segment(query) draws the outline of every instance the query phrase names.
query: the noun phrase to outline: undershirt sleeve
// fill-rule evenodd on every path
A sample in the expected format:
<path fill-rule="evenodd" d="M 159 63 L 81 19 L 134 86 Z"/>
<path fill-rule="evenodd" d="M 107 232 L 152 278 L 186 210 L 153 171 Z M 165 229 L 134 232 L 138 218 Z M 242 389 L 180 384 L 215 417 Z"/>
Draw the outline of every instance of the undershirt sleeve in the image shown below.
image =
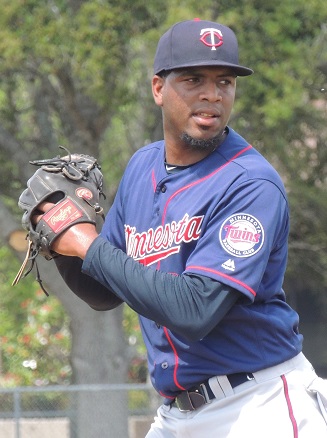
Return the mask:
<path fill-rule="evenodd" d="M 113 246 L 106 240 L 99 236 L 92 244 L 83 263 L 82 271 L 103 285 L 106 290 L 113 291 L 119 299 L 125 302 L 135 311 L 141 315 L 182 335 L 186 338 L 193 341 L 201 339 L 209 333 L 222 319 L 242 294 L 231 287 L 205 276 L 191 274 L 175 275 L 163 272 L 141 265 L 121 250 Z"/>
<path fill-rule="evenodd" d="M 67 285 L 78 297 L 84 301 L 92 308 L 99 311 L 111 310 L 119 306 L 123 301 L 109 289 L 91 277 L 85 274 L 81 271 L 83 261 L 77 257 L 58 256 L 54 259 L 58 270 Z"/>

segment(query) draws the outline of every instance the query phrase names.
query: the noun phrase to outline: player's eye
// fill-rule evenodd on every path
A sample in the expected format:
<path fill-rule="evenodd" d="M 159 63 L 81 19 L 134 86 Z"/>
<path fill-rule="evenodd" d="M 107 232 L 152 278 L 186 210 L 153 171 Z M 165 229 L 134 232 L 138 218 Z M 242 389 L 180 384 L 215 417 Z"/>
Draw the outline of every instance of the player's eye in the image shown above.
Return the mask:
<path fill-rule="evenodd" d="M 185 80 L 186 82 L 195 83 L 199 82 L 199 78 L 197 77 L 189 77 L 185 78 Z"/>
<path fill-rule="evenodd" d="M 229 85 L 233 82 L 229 79 L 223 79 L 219 81 L 220 84 L 225 85 Z"/>
<path fill-rule="evenodd" d="M 236 79 L 237 78 L 233 76 L 230 76 L 221 78 L 220 77 L 219 84 L 226 86 L 233 84 L 235 84 Z"/>

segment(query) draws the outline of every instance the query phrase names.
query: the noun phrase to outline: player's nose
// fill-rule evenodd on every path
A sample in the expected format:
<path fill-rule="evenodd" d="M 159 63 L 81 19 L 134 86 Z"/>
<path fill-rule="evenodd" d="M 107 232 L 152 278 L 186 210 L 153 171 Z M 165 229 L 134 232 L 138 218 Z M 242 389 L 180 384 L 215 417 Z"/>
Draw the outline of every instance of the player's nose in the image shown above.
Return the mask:
<path fill-rule="evenodd" d="M 207 81 L 204 85 L 202 89 L 200 94 L 200 98 L 201 100 L 205 100 L 211 102 L 216 102 L 222 100 L 222 96 L 221 91 L 219 87 L 215 81 Z"/>

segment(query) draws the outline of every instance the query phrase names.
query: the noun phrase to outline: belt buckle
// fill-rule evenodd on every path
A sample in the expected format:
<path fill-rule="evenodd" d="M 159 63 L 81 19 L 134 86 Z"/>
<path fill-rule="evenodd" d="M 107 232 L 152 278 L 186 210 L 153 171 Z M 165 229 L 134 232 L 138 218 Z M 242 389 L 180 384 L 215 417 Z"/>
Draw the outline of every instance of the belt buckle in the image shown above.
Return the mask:
<path fill-rule="evenodd" d="M 188 398 L 187 399 L 183 397 L 182 393 L 176 397 L 174 402 L 176 406 L 179 410 L 181 412 L 189 412 L 193 410 L 194 410 L 193 406 Z M 189 404 L 189 408 L 188 409 L 186 405 L 187 403 Z M 186 394 L 188 396 L 187 391 L 184 391 Z"/>
<path fill-rule="evenodd" d="M 190 412 L 195 410 L 207 403 L 206 400 L 205 396 L 199 392 L 189 391 L 182 391 L 175 399 L 175 403 L 180 412 Z"/>

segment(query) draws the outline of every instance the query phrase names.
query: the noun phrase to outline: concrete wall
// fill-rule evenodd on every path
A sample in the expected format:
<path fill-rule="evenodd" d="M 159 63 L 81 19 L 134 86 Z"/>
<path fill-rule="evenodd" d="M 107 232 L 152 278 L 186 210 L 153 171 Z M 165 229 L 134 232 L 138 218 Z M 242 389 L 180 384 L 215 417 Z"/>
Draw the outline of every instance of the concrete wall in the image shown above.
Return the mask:
<path fill-rule="evenodd" d="M 69 438 L 69 419 L 20 419 L 19 424 L 19 435 L 17 433 L 15 421 L 10 419 L 11 420 L 0 420 L 0 438 L 15 438 L 18 436 L 21 438 Z"/>
<path fill-rule="evenodd" d="M 56 419 L 19 419 L 19 436 L 17 433 L 15 421 L 11 419 L 5 420 L 0 420 L 0 438 L 20 438 L 70 438 L 69 425 L 69 420 L 64 418 L 60 418 Z M 137 416 L 129 418 L 129 438 L 144 438 L 150 427 L 153 420 L 153 416 Z"/>

